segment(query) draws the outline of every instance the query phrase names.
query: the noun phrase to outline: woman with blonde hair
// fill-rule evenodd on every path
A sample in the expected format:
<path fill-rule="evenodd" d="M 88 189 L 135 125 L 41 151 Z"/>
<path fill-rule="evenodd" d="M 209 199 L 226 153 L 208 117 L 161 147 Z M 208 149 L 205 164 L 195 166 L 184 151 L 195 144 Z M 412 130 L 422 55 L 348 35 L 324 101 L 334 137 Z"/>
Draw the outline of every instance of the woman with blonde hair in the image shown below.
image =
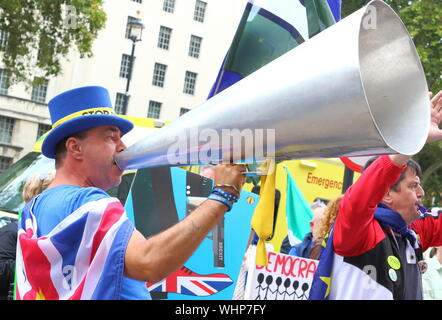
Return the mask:
<path fill-rule="evenodd" d="M 25 202 L 26 203 L 27 203 L 33 198 L 37 195 L 44 191 L 54 179 L 54 175 L 53 173 L 50 173 L 46 174 L 36 174 L 29 177 L 24 186 L 22 195 Z"/>
<path fill-rule="evenodd" d="M 344 195 L 340 195 L 335 198 L 331 200 L 330 200 L 325 209 L 324 214 L 319 224 L 315 237 L 320 238 L 325 238 L 336 218 L 338 213 L 339 205 Z"/>

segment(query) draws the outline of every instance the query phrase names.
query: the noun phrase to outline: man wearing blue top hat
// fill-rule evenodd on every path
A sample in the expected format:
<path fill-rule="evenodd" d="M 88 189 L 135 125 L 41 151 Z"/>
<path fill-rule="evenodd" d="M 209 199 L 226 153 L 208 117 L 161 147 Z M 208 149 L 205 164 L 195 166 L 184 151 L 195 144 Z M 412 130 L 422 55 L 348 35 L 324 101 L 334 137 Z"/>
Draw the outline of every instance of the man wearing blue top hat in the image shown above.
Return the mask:
<path fill-rule="evenodd" d="M 114 156 L 127 148 L 120 138 L 134 127 L 130 121 L 117 116 L 113 110 L 107 90 L 101 87 L 91 86 L 67 91 L 53 98 L 48 104 L 53 126 L 42 145 L 43 155 L 56 160 L 56 172 L 54 180 L 47 190 L 33 199 L 25 206 L 19 226 L 17 256 L 17 278 L 16 299 L 151 299 L 144 283 L 162 280 L 184 263 L 232 205 L 232 199 L 236 200 L 245 181 L 242 165 L 218 165 L 215 169 L 215 184 L 230 185 L 215 189 L 214 195 L 191 213 L 187 218 L 159 234 L 147 239 L 138 232 L 127 218 L 123 206 L 117 199 L 109 197 L 104 191 L 120 183 L 123 172 L 115 163 Z"/>

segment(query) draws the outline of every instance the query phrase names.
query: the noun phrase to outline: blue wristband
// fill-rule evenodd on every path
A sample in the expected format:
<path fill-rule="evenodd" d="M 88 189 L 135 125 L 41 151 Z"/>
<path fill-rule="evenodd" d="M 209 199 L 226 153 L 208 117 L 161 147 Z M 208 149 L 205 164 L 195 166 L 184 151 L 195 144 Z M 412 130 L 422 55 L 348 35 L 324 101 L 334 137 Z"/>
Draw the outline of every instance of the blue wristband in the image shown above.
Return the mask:
<path fill-rule="evenodd" d="M 235 195 L 224 190 L 220 188 L 213 188 L 212 193 L 212 194 L 216 194 L 224 198 L 229 201 L 233 202 L 237 202 L 238 200 L 238 196 Z"/>
<path fill-rule="evenodd" d="M 214 200 L 223 203 L 226 207 L 227 205 L 228 210 L 226 211 L 230 211 L 233 205 L 233 202 L 229 201 L 223 197 L 213 193 L 212 194 L 211 193 L 207 199 L 212 200 Z"/>

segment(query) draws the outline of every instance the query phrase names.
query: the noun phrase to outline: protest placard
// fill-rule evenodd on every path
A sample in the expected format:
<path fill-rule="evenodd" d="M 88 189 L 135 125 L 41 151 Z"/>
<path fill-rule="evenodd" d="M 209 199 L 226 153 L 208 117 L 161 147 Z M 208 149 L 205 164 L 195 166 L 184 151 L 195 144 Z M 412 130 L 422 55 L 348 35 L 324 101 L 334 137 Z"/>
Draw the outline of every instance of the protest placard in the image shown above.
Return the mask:
<path fill-rule="evenodd" d="M 245 295 L 245 299 L 252 300 L 308 300 L 311 285 L 317 268 L 318 261 L 274 252 L 268 252 L 268 266 L 258 266 L 254 264 L 255 260 L 255 250 L 251 250 L 248 259 L 249 265 Z"/>

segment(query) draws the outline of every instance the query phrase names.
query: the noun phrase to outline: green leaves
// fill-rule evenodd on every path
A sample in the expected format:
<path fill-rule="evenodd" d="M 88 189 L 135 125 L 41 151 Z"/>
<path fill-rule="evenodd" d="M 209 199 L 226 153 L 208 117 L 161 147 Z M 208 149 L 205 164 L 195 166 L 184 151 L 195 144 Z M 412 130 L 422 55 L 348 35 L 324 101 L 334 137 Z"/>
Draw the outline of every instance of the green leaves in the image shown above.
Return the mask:
<path fill-rule="evenodd" d="M 98 33 L 105 25 L 106 15 L 102 8 L 102 0 L 9 0 L 0 2 L 0 31 L 5 39 L 5 46 L 0 46 L 0 55 L 2 55 L 3 67 L 9 75 L 10 84 L 24 82 L 29 86 L 33 84 L 34 78 L 45 78 L 58 75 L 61 71 L 60 61 L 72 48 L 76 48 L 81 56 L 92 56 L 92 44 Z"/>

